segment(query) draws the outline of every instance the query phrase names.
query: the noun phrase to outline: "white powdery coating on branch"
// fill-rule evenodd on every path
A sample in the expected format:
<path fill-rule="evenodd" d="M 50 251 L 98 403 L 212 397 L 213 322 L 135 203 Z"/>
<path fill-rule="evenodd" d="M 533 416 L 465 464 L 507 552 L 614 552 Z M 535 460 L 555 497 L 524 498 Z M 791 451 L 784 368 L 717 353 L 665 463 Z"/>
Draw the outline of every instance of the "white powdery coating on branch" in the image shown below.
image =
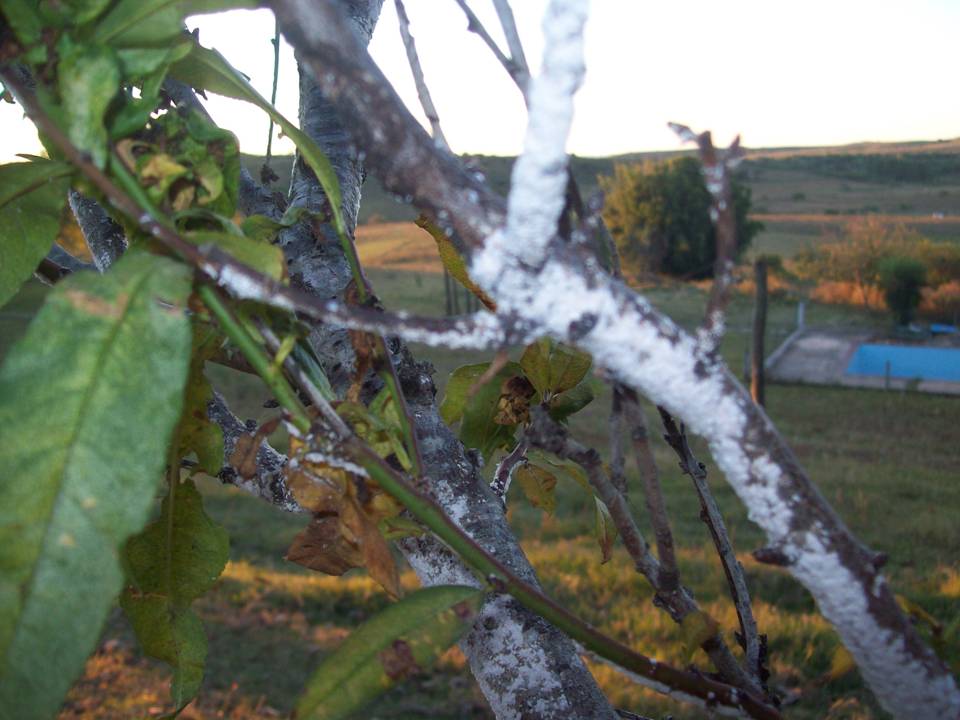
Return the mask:
<path fill-rule="evenodd" d="M 644 299 L 615 292 L 613 283 L 588 284 L 584 272 L 552 257 L 537 274 L 515 266 L 499 251 L 503 239 L 495 237 L 475 256 L 470 275 L 496 299 L 502 310 L 514 312 L 556 338 L 572 340 L 592 355 L 596 364 L 686 420 L 691 430 L 707 439 L 713 457 L 748 510 L 749 518 L 765 530 L 770 540 L 790 558 L 795 576 L 812 592 L 822 613 L 836 628 L 883 706 L 898 717 L 923 718 L 956 718 L 960 708 L 956 686 L 949 674 L 932 677 L 922 663 L 911 656 L 902 638 L 883 628 L 870 613 L 864 585 L 845 567 L 837 553 L 826 548 L 814 528 L 799 532 L 791 529 L 802 499 L 785 491 L 783 469 L 764 447 L 749 443 L 745 398 L 730 391 L 729 377 L 721 365 L 705 355 L 700 343 L 665 319 L 655 321 L 651 309 Z M 588 315 L 593 325 L 588 332 L 571 337 L 571 328 L 581 326 Z"/>
<path fill-rule="evenodd" d="M 513 168 L 508 206 L 507 232 L 513 253 L 529 265 L 537 265 L 543 257 L 547 244 L 556 233 L 557 223 L 564 206 L 567 159 L 565 147 L 573 116 L 573 97 L 584 76 L 583 43 L 583 29 L 588 13 L 588 0 L 552 0 L 543 19 L 544 53 L 541 74 L 531 82 L 529 97 L 529 116 L 523 152 Z"/>
<path fill-rule="evenodd" d="M 847 630 L 842 633 L 843 642 L 857 661 L 861 672 L 886 709 L 899 717 L 938 720 L 960 717 L 960 707 L 954 682 L 947 674 L 928 679 L 920 688 L 915 678 L 928 672 L 907 650 L 903 638 L 879 626 L 868 612 L 867 598 L 860 582 L 840 562 L 836 554 L 828 551 L 814 532 L 806 536 L 804 549 L 791 569 L 796 577 L 805 584 L 822 588 L 822 594 L 817 592 L 817 600 L 821 613 Z"/>
<path fill-rule="evenodd" d="M 472 655 L 471 644 L 478 640 L 474 633 L 481 633 L 484 651 L 493 657 L 485 671 L 475 674 L 498 720 L 513 720 L 532 715 L 521 715 L 522 704 L 517 700 L 520 695 L 538 698 L 539 707 L 532 708 L 535 717 L 554 717 L 572 710 L 553 669 L 539 644 L 530 642 L 526 634 L 534 631 L 526 629 L 510 614 L 508 605 L 511 601 L 510 596 L 500 596 L 484 606 L 475 625 L 476 630 L 465 638 L 464 648 L 468 655 Z"/>
<path fill-rule="evenodd" d="M 281 309 L 294 310 L 293 305 L 284 297 L 273 294 L 256 279 L 228 265 L 219 268 L 209 264 L 205 264 L 201 267 L 207 275 L 211 277 L 232 296 L 237 299 L 244 299 L 258 301 Z"/>

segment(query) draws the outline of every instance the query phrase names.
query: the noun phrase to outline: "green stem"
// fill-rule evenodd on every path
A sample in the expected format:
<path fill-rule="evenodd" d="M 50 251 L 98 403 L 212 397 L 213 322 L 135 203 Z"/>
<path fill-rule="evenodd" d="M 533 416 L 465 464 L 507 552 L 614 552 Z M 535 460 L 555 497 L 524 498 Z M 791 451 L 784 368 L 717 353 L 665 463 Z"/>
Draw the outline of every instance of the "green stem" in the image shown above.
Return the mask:
<path fill-rule="evenodd" d="M 197 290 L 201 299 L 215 317 L 228 338 L 235 344 L 254 369 L 262 378 L 273 393 L 275 398 L 290 413 L 293 423 L 303 433 L 308 433 L 311 423 L 310 418 L 296 394 L 283 376 L 273 364 L 270 358 L 231 312 L 216 291 L 208 285 L 200 285 Z"/>

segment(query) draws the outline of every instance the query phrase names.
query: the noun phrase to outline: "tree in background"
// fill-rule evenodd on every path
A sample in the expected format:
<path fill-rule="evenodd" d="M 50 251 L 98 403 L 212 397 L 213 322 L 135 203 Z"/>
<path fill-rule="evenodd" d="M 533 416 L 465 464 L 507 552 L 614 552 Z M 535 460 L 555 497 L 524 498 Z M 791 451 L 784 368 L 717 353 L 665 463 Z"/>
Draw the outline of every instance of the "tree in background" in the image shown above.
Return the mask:
<path fill-rule="evenodd" d="M 604 217 L 614 238 L 626 271 L 633 274 L 665 274 L 690 278 L 703 278 L 712 276 L 717 251 L 716 234 L 711 217 L 711 195 L 706 184 L 700 161 L 690 155 L 667 161 L 615 165 L 613 177 L 600 177 L 601 188 L 606 192 Z M 763 225 L 748 218 L 751 201 L 751 190 L 733 177 L 732 189 L 738 253 L 746 248 Z"/>
<path fill-rule="evenodd" d="M 878 280 L 888 307 L 895 315 L 899 324 L 906 325 L 911 322 L 922 295 L 921 291 L 926 283 L 926 268 L 920 261 L 907 257 L 887 257 L 878 264 Z"/>

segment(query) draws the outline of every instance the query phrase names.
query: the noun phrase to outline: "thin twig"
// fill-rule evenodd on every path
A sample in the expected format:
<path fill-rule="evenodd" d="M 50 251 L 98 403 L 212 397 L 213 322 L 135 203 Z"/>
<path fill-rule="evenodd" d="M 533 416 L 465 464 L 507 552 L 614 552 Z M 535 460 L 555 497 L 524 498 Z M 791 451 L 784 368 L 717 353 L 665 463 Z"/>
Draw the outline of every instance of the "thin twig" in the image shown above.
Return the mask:
<path fill-rule="evenodd" d="M 526 99 L 527 89 L 529 82 L 529 74 L 508 57 L 504 53 L 497 43 L 490 35 L 482 23 L 469 6 L 465 0 L 455 0 L 468 19 L 468 30 L 476 34 L 480 37 L 514 81 Z"/>
<path fill-rule="evenodd" d="M 274 120 L 271 114 L 269 118 L 268 134 L 265 158 L 261 171 L 261 181 L 264 185 L 268 185 L 278 178 L 270 165 L 272 157 L 272 144 L 274 124 Z M 275 20 L 275 32 L 272 41 L 274 52 L 273 77 L 270 103 L 275 106 L 278 88 L 280 47 L 281 35 L 279 26 L 279 22 Z"/>
<path fill-rule="evenodd" d="M 743 158 L 739 135 L 726 150 L 717 150 L 713 145 L 711 133 L 707 131 L 697 135 L 689 127 L 675 123 L 669 123 L 670 128 L 684 141 L 697 144 L 703 172 L 712 203 L 710 214 L 715 227 L 716 243 L 716 254 L 713 283 L 704 318 L 698 335 L 703 351 L 710 356 L 715 354 L 723 337 L 725 324 L 724 315 L 733 282 L 733 271 L 737 250 L 737 232 L 731 173 Z"/>
<path fill-rule="evenodd" d="M 608 420 L 608 432 L 610 452 L 609 468 L 611 480 L 618 491 L 627 498 L 628 492 L 625 471 L 625 459 L 623 443 L 624 416 L 623 409 L 622 390 L 623 386 L 619 383 L 613 383 L 611 398 L 611 408 Z"/>
<path fill-rule="evenodd" d="M 410 23 L 402 0 L 394 0 L 399 23 L 399 29 L 406 52 L 410 69 L 413 75 L 418 96 L 425 115 L 430 123 L 433 138 L 440 146 L 449 151 L 450 147 L 442 131 L 438 114 L 431 97 L 418 56 L 414 39 L 410 31 Z"/>
<path fill-rule="evenodd" d="M 529 82 L 530 72 L 509 0 L 492 0 L 496 10 L 510 53 L 510 61 L 516 69 L 517 76 L 515 78 L 522 91 L 526 94 L 526 88 Z"/>
<path fill-rule="evenodd" d="M 661 583 L 661 564 L 651 552 L 624 498 L 615 488 L 604 470 L 602 461 L 597 451 L 576 441 L 564 427 L 552 420 L 542 407 L 533 407 L 531 411 L 531 422 L 524 435 L 531 445 L 544 449 L 562 458 L 573 461 L 582 467 L 600 500 L 605 503 L 636 569 L 648 580 L 655 592 L 655 604 L 665 609 L 675 622 L 681 623 L 684 618 L 700 609 L 689 591 L 677 583 L 670 589 Z M 745 673 L 718 632 L 703 640 L 701 645 L 722 677 L 749 692 L 759 692 L 759 686 L 751 675 Z"/>
<path fill-rule="evenodd" d="M 302 390 L 332 429 L 344 436 L 350 434 L 350 428 L 336 412 L 296 361 L 291 353 L 283 359 L 283 368 L 294 381 L 298 389 Z M 267 347 L 274 353 L 280 352 L 281 342 L 272 330 L 263 321 L 253 320 L 254 324 L 264 340 Z"/>
<path fill-rule="evenodd" d="M 493 479 L 490 485 L 493 492 L 505 503 L 507 494 L 512 480 L 513 473 L 516 469 L 526 458 L 526 453 L 528 448 L 528 444 L 525 438 L 521 438 L 513 450 L 500 461 L 495 470 Z"/>
<path fill-rule="evenodd" d="M 661 564 L 660 581 L 665 592 L 671 592 L 679 586 L 680 576 L 675 554 L 673 537 L 670 522 L 662 492 L 658 471 L 650 444 L 645 415 L 635 392 L 627 387 L 621 386 L 623 409 L 629 428 L 644 493 L 647 510 L 657 543 L 657 554 Z"/>
<path fill-rule="evenodd" d="M 665 431 L 664 438 L 678 456 L 680 469 L 692 479 L 701 504 L 701 518 L 708 528 L 721 561 L 741 627 L 740 640 L 745 652 L 748 671 L 763 686 L 768 675 L 761 652 L 763 640 L 758 631 L 742 566 L 738 561 L 722 516 L 707 482 L 706 466 L 697 460 L 690 448 L 684 426 L 678 427 L 671 414 L 662 407 L 658 407 Z"/>

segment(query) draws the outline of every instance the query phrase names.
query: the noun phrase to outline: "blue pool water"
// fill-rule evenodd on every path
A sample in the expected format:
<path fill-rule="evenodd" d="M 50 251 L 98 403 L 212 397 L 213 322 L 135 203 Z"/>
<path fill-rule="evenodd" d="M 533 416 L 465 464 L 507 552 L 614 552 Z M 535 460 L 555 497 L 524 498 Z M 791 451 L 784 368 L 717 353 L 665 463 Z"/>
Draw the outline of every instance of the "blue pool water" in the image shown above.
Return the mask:
<path fill-rule="evenodd" d="M 960 382 L 960 349 L 870 344 L 862 344 L 852 357 L 846 369 L 846 374 L 884 376 L 886 372 L 886 363 L 890 362 L 890 376 L 900 378 L 953 381 Z"/>

